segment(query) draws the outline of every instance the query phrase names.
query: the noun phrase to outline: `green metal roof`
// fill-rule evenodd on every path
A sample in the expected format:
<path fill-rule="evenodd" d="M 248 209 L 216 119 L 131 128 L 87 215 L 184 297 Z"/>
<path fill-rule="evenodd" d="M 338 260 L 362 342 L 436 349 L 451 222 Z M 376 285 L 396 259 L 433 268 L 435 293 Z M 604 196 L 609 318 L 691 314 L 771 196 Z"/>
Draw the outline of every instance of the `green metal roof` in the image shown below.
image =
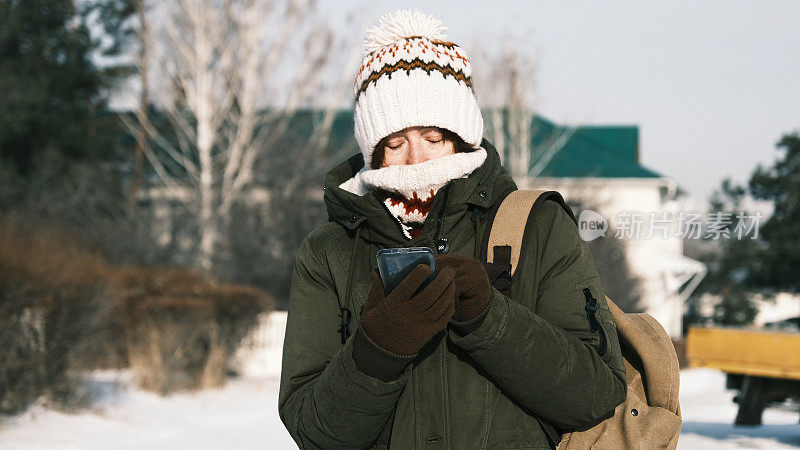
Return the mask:
<path fill-rule="evenodd" d="M 658 178 L 663 176 L 643 166 L 638 161 L 638 126 L 587 126 L 569 127 L 557 125 L 537 115 L 533 121 L 531 127 L 532 145 L 531 168 L 544 158 L 550 158 L 535 176 L 550 177 Z"/>
<path fill-rule="evenodd" d="M 636 155 L 638 151 L 638 129 L 634 127 L 595 127 L 585 128 L 581 127 L 574 131 L 571 136 L 540 173 L 539 176 L 565 177 L 644 178 L 659 178 L 663 176 L 637 163 Z M 631 133 L 633 138 L 631 143 Z"/>

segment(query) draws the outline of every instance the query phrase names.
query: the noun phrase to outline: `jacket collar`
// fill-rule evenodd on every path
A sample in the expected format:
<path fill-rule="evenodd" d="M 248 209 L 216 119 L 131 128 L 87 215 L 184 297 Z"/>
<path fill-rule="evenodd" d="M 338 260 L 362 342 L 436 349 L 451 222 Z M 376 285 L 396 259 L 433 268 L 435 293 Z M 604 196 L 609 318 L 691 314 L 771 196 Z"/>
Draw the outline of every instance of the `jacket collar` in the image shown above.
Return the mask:
<path fill-rule="evenodd" d="M 420 245 L 431 246 L 436 218 L 440 215 L 445 199 L 443 193 L 448 189 L 447 206 L 444 212 L 444 220 L 443 233 L 447 232 L 467 210 L 467 204 L 483 209 L 487 209 L 500 200 L 510 191 L 517 188 L 507 171 L 501 165 L 498 153 L 494 146 L 484 139 L 481 145 L 487 152 L 487 157 L 483 164 L 472 172 L 468 177 L 452 180 L 440 190 L 436 196 L 420 237 L 410 240 L 404 237 L 398 224 L 377 196 L 371 192 L 359 196 L 338 187 L 345 181 L 353 177 L 363 166 L 363 157 L 360 153 L 352 156 L 326 174 L 324 199 L 330 220 L 335 221 L 350 230 L 363 226 L 362 235 L 367 239 L 383 245 L 403 247 Z"/>

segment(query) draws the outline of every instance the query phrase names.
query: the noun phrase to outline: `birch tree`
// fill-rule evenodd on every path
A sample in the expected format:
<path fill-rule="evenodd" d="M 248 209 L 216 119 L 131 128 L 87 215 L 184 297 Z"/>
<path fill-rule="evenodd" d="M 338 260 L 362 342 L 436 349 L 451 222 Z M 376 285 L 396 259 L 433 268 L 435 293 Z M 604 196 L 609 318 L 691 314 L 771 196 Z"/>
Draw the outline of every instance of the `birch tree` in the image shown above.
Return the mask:
<path fill-rule="evenodd" d="M 161 22 L 151 24 L 153 40 L 147 42 L 155 60 L 152 91 L 160 99 L 170 125 L 169 133 L 163 133 L 141 114 L 128 126 L 145 131 L 150 145 L 144 147 L 145 155 L 166 188 L 189 193 L 191 209 L 198 226 L 197 267 L 210 272 L 228 226 L 231 208 L 254 181 L 254 165 L 261 158 L 270 159 L 277 150 L 274 145 L 288 129 L 292 113 L 312 100 L 326 99 L 321 108 L 329 114 L 342 100 L 332 93 L 328 99 L 323 92 L 347 93 L 348 70 L 339 70 L 341 81 L 335 85 L 323 85 L 323 77 L 330 74 L 335 40 L 329 28 L 315 18 L 315 3 L 309 0 L 268 1 L 264 0 L 174 0 L 154 6 Z M 298 157 L 320 152 L 333 120 L 324 116 L 309 138 L 310 148 L 306 146 Z M 298 186 L 302 172 L 290 172 L 281 187 L 288 191 Z"/>
<path fill-rule="evenodd" d="M 485 112 L 484 117 L 487 127 L 487 136 L 499 150 L 502 161 L 522 190 L 530 187 L 530 181 L 541 173 L 553 157 L 566 143 L 574 132 L 574 128 L 561 127 L 554 130 L 541 128 L 536 120 L 536 109 L 535 102 L 537 61 L 529 48 L 508 47 L 496 55 L 491 55 L 485 50 L 478 50 L 476 56 L 479 61 L 473 65 L 479 99 Z M 540 143 L 533 147 L 534 139 Z M 508 41 L 517 42 L 516 38 Z"/>
<path fill-rule="evenodd" d="M 136 13 L 139 23 L 138 35 L 139 39 L 138 69 L 140 84 L 140 89 L 136 116 L 140 122 L 145 122 L 147 118 L 147 111 L 149 102 L 148 61 L 149 25 L 145 0 L 136 0 L 135 5 Z M 143 127 L 139 126 L 133 130 L 136 141 L 136 147 L 134 161 L 134 168 L 129 207 L 129 212 L 132 216 L 136 214 L 137 198 L 141 188 L 144 160 L 144 154 L 147 138 Z"/>

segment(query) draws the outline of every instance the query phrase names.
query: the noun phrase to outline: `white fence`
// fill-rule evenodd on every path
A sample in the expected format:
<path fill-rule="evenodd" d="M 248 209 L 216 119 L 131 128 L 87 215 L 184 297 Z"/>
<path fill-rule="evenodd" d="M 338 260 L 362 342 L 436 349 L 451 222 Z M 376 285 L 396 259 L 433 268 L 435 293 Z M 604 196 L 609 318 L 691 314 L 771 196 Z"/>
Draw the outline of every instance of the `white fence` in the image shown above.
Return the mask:
<path fill-rule="evenodd" d="M 245 376 L 280 377 L 282 354 L 287 316 L 287 311 L 274 311 L 259 316 L 259 323 L 243 341 L 235 356 L 235 363 L 240 373 Z"/>

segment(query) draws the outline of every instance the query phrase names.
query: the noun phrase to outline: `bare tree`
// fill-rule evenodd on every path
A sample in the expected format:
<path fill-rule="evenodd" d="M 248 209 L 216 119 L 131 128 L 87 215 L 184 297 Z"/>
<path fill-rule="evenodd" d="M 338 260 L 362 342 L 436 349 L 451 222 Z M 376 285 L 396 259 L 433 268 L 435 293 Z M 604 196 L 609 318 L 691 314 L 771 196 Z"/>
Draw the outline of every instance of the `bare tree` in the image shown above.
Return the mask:
<path fill-rule="evenodd" d="M 139 30 L 139 53 L 138 66 L 141 84 L 137 114 L 137 117 L 140 122 L 146 122 L 149 97 L 148 66 L 148 52 L 149 28 L 145 0 L 136 0 L 136 10 L 140 25 Z M 138 195 L 141 188 L 144 163 L 144 154 L 147 143 L 147 138 L 143 127 L 138 127 L 135 131 L 136 145 L 134 170 L 131 191 L 129 207 L 129 213 L 133 216 L 135 215 Z"/>
<path fill-rule="evenodd" d="M 214 268 L 214 258 L 230 224 L 231 209 L 254 182 L 254 166 L 259 159 L 280 159 L 280 153 L 289 151 L 276 145 L 289 130 L 293 113 L 299 108 L 312 104 L 326 112 L 304 145 L 291 151 L 307 165 L 319 160 L 332 126 L 333 108 L 341 103 L 351 77 L 349 71 L 338 68 L 341 77 L 336 85 L 324 85 L 322 80 L 329 78 L 335 41 L 333 34 L 321 20 L 315 20 L 315 3 L 311 0 L 290 0 L 275 2 L 264 0 L 173 0 L 158 5 L 161 19 L 150 43 L 159 72 L 154 90 L 160 90 L 161 105 L 169 120 L 169 132 L 157 129 L 146 115 L 140 114 L 136 123 L 127 123 L 131 128 L 143 130 L 152 146 L 144 146 L 145 154 L 165 187 L 191 192 L 189 208 L 197 219 L 198 235 L 197 266 L 209 272 Z M 303 171 L 284 168 L 279 175 L 283 178 L 280 190 L 293 193 L 299 186 Z"/>
<path fill-rule="evenodd" d="M 558 151 L 564 147 L 576 129 L 572 127 L 543 127 L 536 119 L 536 108 L 534 103 L 535 85 L 535 71 L 538 63 L 531 51 L 518 47 L 509 47 L 497 55 L 492 55 L 479 48 L 475 59 L 480 61 L 474 65 L 477 90 L 479 99 L 485 111 L 484 115 L 487 126 L 487 135 L 498 149 L 501 158 L 520 188 L 529 188 L 531 180 L 540 174 Z"/>

